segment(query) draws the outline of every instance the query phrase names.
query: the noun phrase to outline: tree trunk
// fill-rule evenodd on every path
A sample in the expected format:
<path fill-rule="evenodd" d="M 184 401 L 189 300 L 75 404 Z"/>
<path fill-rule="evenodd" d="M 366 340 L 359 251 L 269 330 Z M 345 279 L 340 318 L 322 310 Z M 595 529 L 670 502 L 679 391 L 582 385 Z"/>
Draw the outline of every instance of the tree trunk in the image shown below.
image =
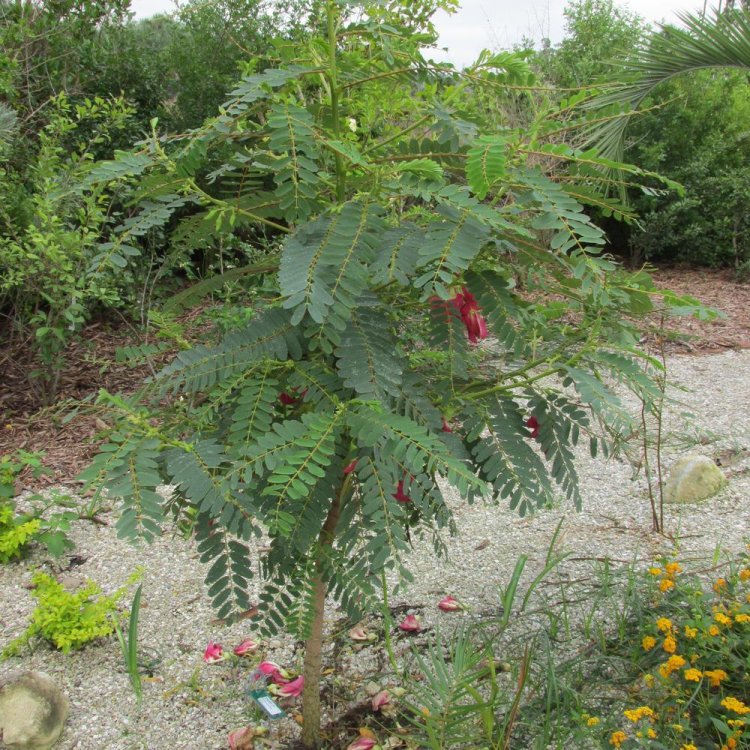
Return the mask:
<path fill-rule="evenodd" d="M 315 576 L 313 580 L 313 618 L 310 633 L 305 644 L 305 655 L 303 671 L 304 681 L 302 696 L 302 744 L 306 750 L 314 750 L 320 746 L 320 684 L 323 632 L 327 583 L 323 574 L 324 560 L 327 550 L 332 546 L 342 504 L 351 484 L 351 474 L 345 478 L 338 494 L 334 499 L 319 536 Z"/>

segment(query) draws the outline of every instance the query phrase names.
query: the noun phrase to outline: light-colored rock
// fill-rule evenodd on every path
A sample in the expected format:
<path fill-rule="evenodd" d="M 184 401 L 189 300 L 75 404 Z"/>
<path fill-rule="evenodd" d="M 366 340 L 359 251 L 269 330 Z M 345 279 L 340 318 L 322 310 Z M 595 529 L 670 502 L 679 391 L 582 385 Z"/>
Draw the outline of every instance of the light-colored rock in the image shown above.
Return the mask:
<path fill-rule="evenodd" d="M 49 750 L 57 742 L 69 713 L 69 701 L 51 678 L 42 672 L 31 671 L 10 676 L 0 684 L 0 739 L 9 750 Z"/>
<path fill-rule="evenodd" d="M 692 503 L 705 500 L 713 496 L 725 485 L 726 479 L 713 460 L 706 456 L 699 454 L 689 454 L 679 459 L 672 467 L 664 489 L 664 502 L 674 504 Z"/>

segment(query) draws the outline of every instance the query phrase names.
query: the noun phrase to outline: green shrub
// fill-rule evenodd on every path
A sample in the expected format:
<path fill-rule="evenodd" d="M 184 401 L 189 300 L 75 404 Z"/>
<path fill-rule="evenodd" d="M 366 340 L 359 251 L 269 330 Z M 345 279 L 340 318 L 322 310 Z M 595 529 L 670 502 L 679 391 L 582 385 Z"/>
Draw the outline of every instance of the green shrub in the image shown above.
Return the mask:
<path fill-rule="evenodd" d="M 48 641 L 64 653 L 79 649 L 98 638 L 114 633 L 117 604 L 130 585 L 142 574 L 138 570 L 125 585 L 108 596 L 102 595 L 100 587 L 94 581 L 89 581 L 78 591 L 70 592 L 48 574 L 37 571 L 32 580 L 34 587 L 33 594 L 38 603 L 32 615 L 31 623 L 25 632 L 9 644 L 0 655 L 4 659 L 15 655 L 34 638 L 40 637 Z"/>

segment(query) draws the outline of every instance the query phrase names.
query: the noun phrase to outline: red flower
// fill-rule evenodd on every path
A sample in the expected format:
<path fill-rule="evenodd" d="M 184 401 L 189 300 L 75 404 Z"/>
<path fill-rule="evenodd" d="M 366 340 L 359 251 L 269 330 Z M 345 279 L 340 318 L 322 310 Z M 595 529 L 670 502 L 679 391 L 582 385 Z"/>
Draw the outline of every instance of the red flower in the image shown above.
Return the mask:
<path fill-rule="evenodd" d="M 298 676 L 297 678 L 278 687 L 271 692 L 283 697 L 294 697 L 298 696 L 302 693 L 304 686 L 304 676 Z"/>
<path fill-rule="evenodd" d="M 298 387 L 294 387 L 289 390 L 292 392 L 282 392 L 279 396 L 279 400 L 282 405 L 288 406 L 295 405 L 303 399 L 309 390 L 306 388 L 304 389 L 297 395 Z"/>
<path fill-rule="evenodd" d="M 399 627 L 402 631 L 409 632 L 417 632 L 422 629 L 418 619 L 415 615 L 411 614 L 406 616 L 404 620 L 400 623 Z"/>
<path fill-rule="evenodd" d="M 204 652 L 203 660 L 207 663 L 214 663 L 223 660 L 223 648 L 219 643 L 213 642 L 209 642 Z"/>
<path fill-rule="evenodd" d="M 525 423 L 526 427 L 531 430 L 531 437 L 535 439 L 538 438 L 539 433 L 540 425 L 536 417 L 532 415 L 532 416 L 527 419 Z"/>
<path fill-rule="evenodd" d="M 442 432 L 448 433 L 452 433 L 453 431 L 450 425 L 445 418 L 446 417 L 442 417 Z"/>
<path fill-rule="evenodd" d="M 343 474 L 347 475 L 352 473 L 355 470 L 358 459 L 355 459 L 349 463 L 343 470 Z"/>
<path fill-rule="evenodd" d="M 245 639 L 238 645 L 233 649 L 234 654 L 238 656 L 242 656 L 250 654 L 257 650 L 259 646 L 259 643 L 251 639 Z"/>
<path fill-rule="evenodd" d="M 470 343 L 477 343 L 479 340 L 487 338 L 488 332 L 486 322 L 482 315 L 476 299 L 467 287 L 463 287 L 461 291 L 456 293 L 451 302 L 458 312 L 465 326 Z"/>
<path fill-rule="evenodd" d="M 399 502 L 406 503 L 411 502 L 411 498 L 404 493 L 404 481 L 400 480 L 398 483 L 396 492 L 391 495 Z"/>
<path fill-rule="evenodd" d="M 446 596 L 437 605 L 439 609 L 446 612 L 450 612 L 462 610 L 463 606 L 456 599 L 451 596 Z"/>

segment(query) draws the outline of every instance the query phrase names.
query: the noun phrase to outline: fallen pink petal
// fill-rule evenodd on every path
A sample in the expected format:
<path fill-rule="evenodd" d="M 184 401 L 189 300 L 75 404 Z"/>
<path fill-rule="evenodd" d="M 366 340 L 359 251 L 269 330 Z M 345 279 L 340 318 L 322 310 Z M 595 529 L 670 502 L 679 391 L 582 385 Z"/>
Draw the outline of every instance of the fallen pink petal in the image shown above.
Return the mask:
<path fill-rule="evenodd" d="M 347 747 L 347 750 L 372 750 L 377 743 L 374 739 L 366 737 L 361 737 L 356 740 Z"/>
<path fill-rule="evenodd" d="M 398 628 L 405 632 L 417 632 L 422 629 L 418 619 L 415 615 L 407 615 L 404 620 L 400 624 Z"/>
<path fill-rule="evenodd" d="M 254 653 L 258 648 L 260 644 L 252 639 L 245 639 L 238 645 L 233 649 L 234 654 L 238 656 L 242 656 Z"/>
<path fill-rule="evenodd" d="M 463 605 L 451 596 L 446 596 L 437 605 L 439 609 L 445 612 L 452 612 L 456 611 L 463 610 Z"/>
<path fill-rule="evenodd" d="M 276 694 L 287 697 L 294 697 L 298 696 L 302 693 L 304 686 L 304 676 L 300 676 L 295 679 L 279 687 Z"/>
<path fill-rule="evenodd" d="M 388 690 L 382 690 L 375 695 L 372 699 L 372 710 L 376 712 L 381 710 L 385 706 L 391 704 L 391 698 L 390 694 Z"/>
<path fill-rule="evenodd" d="M 369 641 L 369 635 L 367 631 L 364 627 L 354 627 L 349 632 L 349 636 L 351 640 L 358 641 Z"/>
<path fill-rule="evenodd" d="M 203 658 L 206 663 L 214 663 L 223 660 L 223 649 L 221 645 L 215 642 L 209 642 L 204 652 Z"/>
<path fill-rule="evenodd" d="M 253 740 L 255 733 L 252 727 L 247 726 L 229 733 L 228 738 L 230 750 L 252 750 L 253 746 Z"/>

